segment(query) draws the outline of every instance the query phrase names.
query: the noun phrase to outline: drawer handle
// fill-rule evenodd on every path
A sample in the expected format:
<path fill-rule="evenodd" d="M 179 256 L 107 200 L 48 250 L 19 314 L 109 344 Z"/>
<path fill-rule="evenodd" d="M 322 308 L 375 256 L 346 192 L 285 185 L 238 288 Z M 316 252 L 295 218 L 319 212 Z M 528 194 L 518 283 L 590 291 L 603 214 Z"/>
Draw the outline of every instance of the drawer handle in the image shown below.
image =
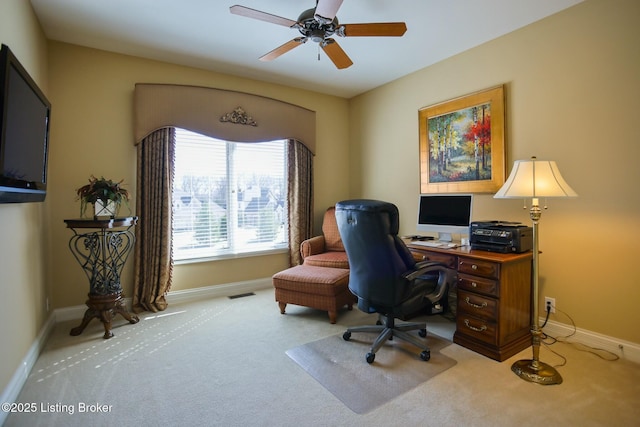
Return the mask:
<path fill-rule="evenodd" d="M 486 301 L 484 302 L 480 305 L 470 302 L 470 298 L 468 297 L 466 297 L 465 302 L 469 305 L 475 308 L 480 309 L 484 308 L 487 306 L 487 302 Z"/>
<path fill-rule="evenodd" d="M 486 325 L 482 325 L 482 327 L 478 328 L 470 325 L 469 320 L 465 318 L 464 322 L 467 327 L 472 330 L 478 332 L 484 332 L 487 328 L 487 326 Z"/>
<path fill-rule="evenodd" d="M 478 286 L 476 282 L 472 282 L 471 285 L 473 288 L 477 288 L 477 286 Z"/>
<path fill-rule="evenodd" d="M 471 267 L 473 270 L 477 270 L 478 268 L 478 266 L 474 264 L 473 263 Z"/>

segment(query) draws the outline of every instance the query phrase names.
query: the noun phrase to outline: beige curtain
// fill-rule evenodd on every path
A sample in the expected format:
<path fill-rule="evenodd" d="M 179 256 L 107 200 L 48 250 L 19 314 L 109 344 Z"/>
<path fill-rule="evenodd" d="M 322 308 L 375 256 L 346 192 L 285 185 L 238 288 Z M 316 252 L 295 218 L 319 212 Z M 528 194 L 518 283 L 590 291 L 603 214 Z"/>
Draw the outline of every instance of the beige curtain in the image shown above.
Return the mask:
<path fill-rule="evenodd" d="M 302 142 L 291 139 L 288 142 L 288 188 L 287 188 L 289 223 L 288 237 L 289 241 L 289 260 L 290 266 L 302 264 L 302 260 L 299 248 L 302 241 L 311 237 L 313 230 L 313 154 Z"/>
<path fill-rule="evenodd" d="M 151 311 L 155 312 L 164 310 L 167 306 L 166 293 L 170 290 L 172 279 L 173 265 L 171 236 L 172 206 L 171 196 L 173 181 L 175 142 L 175 128 L 162 128 L 152 133 L 137 145 L 137 181 L 136 204 L 139 221 L 136 227 L 136 238 L 134 264 L 133 312 Z"/>

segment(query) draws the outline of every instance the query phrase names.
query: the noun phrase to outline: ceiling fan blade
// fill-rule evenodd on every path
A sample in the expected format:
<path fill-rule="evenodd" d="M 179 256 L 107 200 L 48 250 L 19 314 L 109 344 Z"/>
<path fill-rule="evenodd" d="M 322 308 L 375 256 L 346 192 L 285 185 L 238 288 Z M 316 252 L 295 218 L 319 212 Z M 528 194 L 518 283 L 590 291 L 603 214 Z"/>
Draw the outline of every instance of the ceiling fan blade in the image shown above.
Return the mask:
<path fill-rule="evenodd" d="M 237 15 L 251 18 L 264 21 L 271 23 L 288 27 L 291 27 L 296 24 L 296 21 L 253 9 L 238 5 L 234 5 L 229 8 L 231 13 Z"/>
<path fill-rule="evenodd" d="M 341 26 L 345 28 L 338 34 L 340 35 L 344 34 L 344 37 L 373 36 L 400 36 L 404 35 L 407 29 L 405 22 L 391 22 L 389 23 L 372 23 L 350 24 L 345 24 Z"/>
<path fill-rule="evenodd" d="M 328 23 L 332 22 L 336 15 L 338 10 L 342 4 L 343 0 L 318 0 L 317 5 L 315 11 L 315 18 L 319 21 L 324 20 Z"/>
<path fill-rule="evenodd" d="M 344 51 L 335 40 L 330 38 L 324 40 L 320 45 L 324 51 L 338 69 L 342 69 L 350 67 L 353 63 Z"/>
<path fill-rule="evenodd" d="M 282 45 L 273 50 L 259 58 L 259 60 L 264 61 L 271 61 L 288 52 L 296 47 L 297 47 L 307 42 L 307 37 L 297 37 Z"/>

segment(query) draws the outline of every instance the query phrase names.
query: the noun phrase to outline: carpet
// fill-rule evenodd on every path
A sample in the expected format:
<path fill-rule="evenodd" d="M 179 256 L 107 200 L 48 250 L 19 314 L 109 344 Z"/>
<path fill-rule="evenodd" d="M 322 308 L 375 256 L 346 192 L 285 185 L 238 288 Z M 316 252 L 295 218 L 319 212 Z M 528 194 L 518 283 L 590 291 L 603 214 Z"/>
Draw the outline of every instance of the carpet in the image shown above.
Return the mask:
<path fill-rule="evenodd" d="M 440 353 L 441 349 L 452 343 L 430 333 L 426 339 L 431 351 L 430 361 L 422 361 L 419 357 L 420 350 L 412 345 L 397 338 L 386 343 L 376 354 L 375 361 L 371 364 L 366 363 L 365 356 L 369 351 L 374 334 L 354 334 L 349 341 L 343 340 L 342 335 L 335 335 L 288 350 L 287 355 L 350 409 L 357 414 L 364 414 L 394 399 L 455 365 L 456 361 Z"/>

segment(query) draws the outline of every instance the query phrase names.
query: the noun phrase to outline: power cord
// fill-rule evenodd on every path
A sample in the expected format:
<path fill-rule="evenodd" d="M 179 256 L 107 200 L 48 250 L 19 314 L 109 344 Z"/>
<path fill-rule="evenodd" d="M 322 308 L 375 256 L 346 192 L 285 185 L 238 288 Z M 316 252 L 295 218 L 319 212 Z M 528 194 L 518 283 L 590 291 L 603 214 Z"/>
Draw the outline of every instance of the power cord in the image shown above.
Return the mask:
<path fill-rule="evenodd" d="M 555 354 L 564 361 L 560 364 L 554 366 L 558 367 L 566 365 L 567 358 L 550 348 L 550 346 L 558 342 L 565 343 L 571 345 L 575 348 L 580 351 L 588 352 L 597 356 L 606 361 L 615 361 L 620 359 L 619 356 L 605 349 L 590 346 L 580 343 L 567 341 L 567 339 L 576 334 L 577 330 L 575 323 L 569 314 L 554 307 L 552 308 L 561 313 L 567 317 L 571 323 L 573 330 L 571 333 L 565 336 L 554 337 L 543 332 L 542 334 L 543 338 L 541 341 L 551 352 Z M 552 307 L 549 303 L 546 308 L 546 314 L 545 319 L 540 329 L 544 328 L 548 321 Z"/>

